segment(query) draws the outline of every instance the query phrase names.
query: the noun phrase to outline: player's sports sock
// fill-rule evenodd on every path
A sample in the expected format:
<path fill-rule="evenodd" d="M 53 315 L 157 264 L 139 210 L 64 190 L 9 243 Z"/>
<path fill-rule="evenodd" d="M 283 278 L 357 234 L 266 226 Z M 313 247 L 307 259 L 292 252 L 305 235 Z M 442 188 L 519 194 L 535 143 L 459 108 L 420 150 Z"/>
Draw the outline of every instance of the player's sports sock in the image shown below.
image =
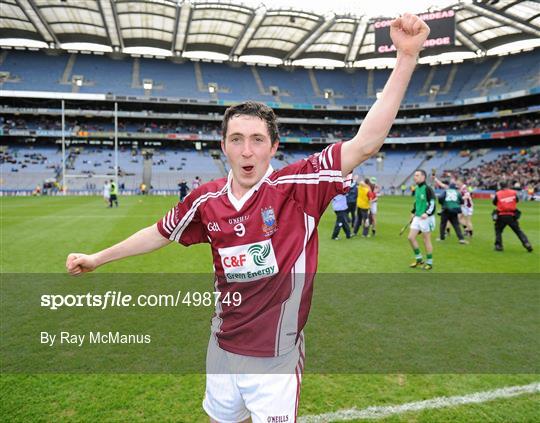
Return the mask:
<path fill-rule="evenodd" d="M 415 257 L 417 261 L 417 262 L 421 262 L 423 259 L 423 257 L 421 253 L 419 248 L 415 248 L 414 251 Z"/>
<path fill-rule="evenodd" d="M 433 264 L 433 260 L 432 255 L 431 253 L 427 253 L 426 258 L 427 256 L 426 263 L 432 266 Z"/>

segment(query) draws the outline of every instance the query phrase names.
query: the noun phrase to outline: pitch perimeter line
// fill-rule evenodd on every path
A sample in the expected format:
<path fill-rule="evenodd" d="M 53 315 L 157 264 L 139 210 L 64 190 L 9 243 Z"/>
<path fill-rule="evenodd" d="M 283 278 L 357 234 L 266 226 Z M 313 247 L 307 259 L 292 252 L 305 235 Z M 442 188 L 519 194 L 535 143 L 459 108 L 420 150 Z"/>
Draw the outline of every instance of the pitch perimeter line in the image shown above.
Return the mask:
<path fill-rule="evenodd" d="M 481 403 L 503 398 L 509 398 L 532 393 L 540 393 L 540 382 L 536 382 L 527 385 L 507 387 L 494 390 L 474 393 L 461 396 L 442 397 L 438 397 L 428 400 L 406 403 L 400 405 L 382 406 L 373 406 L 359 410 L 355 408 L 317 415 L 312 415 L 302 416 L 297 420 L 301 423 L 320 423 L 334 421 L 344 421 L 356 419 L 378 419 L 407 412 L 458 406 L 468 404 L 474 404 Z"/>

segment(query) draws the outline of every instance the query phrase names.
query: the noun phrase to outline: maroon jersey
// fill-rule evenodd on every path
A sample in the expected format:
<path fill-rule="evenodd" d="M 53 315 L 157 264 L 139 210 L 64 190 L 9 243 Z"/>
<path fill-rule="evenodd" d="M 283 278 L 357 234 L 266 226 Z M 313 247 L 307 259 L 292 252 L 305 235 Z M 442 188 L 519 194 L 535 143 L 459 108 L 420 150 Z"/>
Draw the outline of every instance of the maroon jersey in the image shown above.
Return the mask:
<path fill-rule="evenodd" d="M 215 289 L 221 293 L 221 299 L 238 291 L 242 299 L 240 306 L 218 302 L 212 321 L 212 331 L 222 349 L 242 355 L 269 357 L 285 354 L 293 349 L 307 320 L 311 302 L 314 276 L 317 268 L 318 242 L 316 227 L 322 215 L 334 196 L 348 190 L 351 178 L 343 178 L 341 168 L 341 142 L 327 147 L 321 152 L 276 171 L 270 167 L 264 177 L 238 201 L 231 192 L 231 172 L 229 177 L 207 183 L 190 193 L 183 203 L 179 203 L 156 224 L 163 236 L 187 246 L 192 244 L 205 242 L 211 245 L 215 275 Z"/>
<path fill-rule="evenodd" d="M 468 188 L 464 183 L 460 188 L 460 192 L 462 196 L 464 203 L 465 206 L 472 209 L 473 205 L 472 196 Z"/>

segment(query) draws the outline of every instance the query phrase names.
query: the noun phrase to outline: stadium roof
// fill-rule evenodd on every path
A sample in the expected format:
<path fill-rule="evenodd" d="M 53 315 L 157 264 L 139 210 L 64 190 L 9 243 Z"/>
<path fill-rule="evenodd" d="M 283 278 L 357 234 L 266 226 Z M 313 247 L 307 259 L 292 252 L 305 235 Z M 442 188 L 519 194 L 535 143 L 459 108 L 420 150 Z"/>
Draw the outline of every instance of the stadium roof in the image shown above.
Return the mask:
<path fill-rule="evenodd" d="M 134 1 L 118 0 L 2 0 L 0 11 L 0 44 L 8 45 L 8 39 L 36 40 L 38 46 L 53 48 L 68 48 L 73 43 L 87 43 L 105 46 L 108 51 L 130 52 L 130 47 L 160 49 L 161 55 L 186 56 L 198 52 L 219 53 L 222 59 L 237 60 L 252 56 L 266 56 L 279 63 L 293 63 L 307 59 L 330 59 L 339 63 L 351 65 L 368 59 L 392 57 L 392 53 L 379 54 L 375 52 L 373 17 L 366 14 L 319 13 L 303 10 L 249 6 L 238 2 L 151 0 Z M 509 43 L 530 40 L 540 45 L 540 5 L 538 1 L 522 0 L 503 0 L 473 1 L 455 2 L 444 9 L 456 11 L 456 42 L 454 46 L 443 46 L 430 49 L 426 54 L 458 53 L 473 56 L 480 56 L 493 49 Z"/>

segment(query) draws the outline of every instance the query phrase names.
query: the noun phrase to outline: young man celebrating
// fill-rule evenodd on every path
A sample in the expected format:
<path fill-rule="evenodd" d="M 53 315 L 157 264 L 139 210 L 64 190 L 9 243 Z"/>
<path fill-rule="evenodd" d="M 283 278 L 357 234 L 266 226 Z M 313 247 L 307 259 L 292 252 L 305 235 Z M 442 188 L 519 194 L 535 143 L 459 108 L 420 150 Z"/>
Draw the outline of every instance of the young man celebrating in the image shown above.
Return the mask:
<path fill-rule="evenodd" d="M 414 193 L 415 199 L 412 211 L 410 231 L 408 238 L 415 255 L 415 261 L 409 266 L 413 268 L 421 267 L 425 270 L 431 270 L 433 266 L 433 248 L 431 240 L 431 234 L 435 229 L 435 219 L 434 215 L 436 206 L 436 197 L 433 189 L 426 184 L 426 172 L 423 170 L 417 170 L 414 174 L 414 180 L 416 187 Z M 421 232 L 426 250 L 426 259 L 425 264 L 421 253 L 418 242 L 416 238 Z"/>
<path fill-rule="evenodd" d="M 249 102 L 228 108 L 223 118 L 221 147 L 229 162 L 231 169 L 228 178 L 207 183 L 194 190 L 155 224 L 140 231 L 116 245 L 91 255 L 73 253 L 68 256 L 66 266 L 70 274 L 75 275 L 91 271 L 105 263 L 158 249 L 174 241 L 186 246 L 207 241 L 211 246 L 215 270 L 215 290 L 223 294 L 239 292 L 244 300 L 236 307 L 218 302 L 212 323 L 207 355 L 207 383 L 203 406 L 212 422 L 242 422 L 295 421 L 304 365 L 303 331 L 308 315 L 317 263 L 318 244 L 316 226 L 332 198 L 347 191 L 352 170 L 380 149 L 393 123 L 429 29 L 417 16 L 406 14 L 391 23 L 391 36 L 397 51 L 397 63 L 380 97 L 368 113 L 355 137 L 349 141 L 330 145 L 321 152 L 277 171 L 271 168 L 270 161 L 277 151 L 279 138 L 274 112 L 264 104 Z"/>
<path fill-rule="evenodd" d="M 473 234 L 473 226 L 472 219 L 474 208 L 472 196 L 471 192 L 466 184 L 460 179 L 457 180 L 457 185 L 462 196 L 464 202 L 461 208 L 461 218 L 460 223 L 464 226 L 465 234 L 472 238 Z"/>

